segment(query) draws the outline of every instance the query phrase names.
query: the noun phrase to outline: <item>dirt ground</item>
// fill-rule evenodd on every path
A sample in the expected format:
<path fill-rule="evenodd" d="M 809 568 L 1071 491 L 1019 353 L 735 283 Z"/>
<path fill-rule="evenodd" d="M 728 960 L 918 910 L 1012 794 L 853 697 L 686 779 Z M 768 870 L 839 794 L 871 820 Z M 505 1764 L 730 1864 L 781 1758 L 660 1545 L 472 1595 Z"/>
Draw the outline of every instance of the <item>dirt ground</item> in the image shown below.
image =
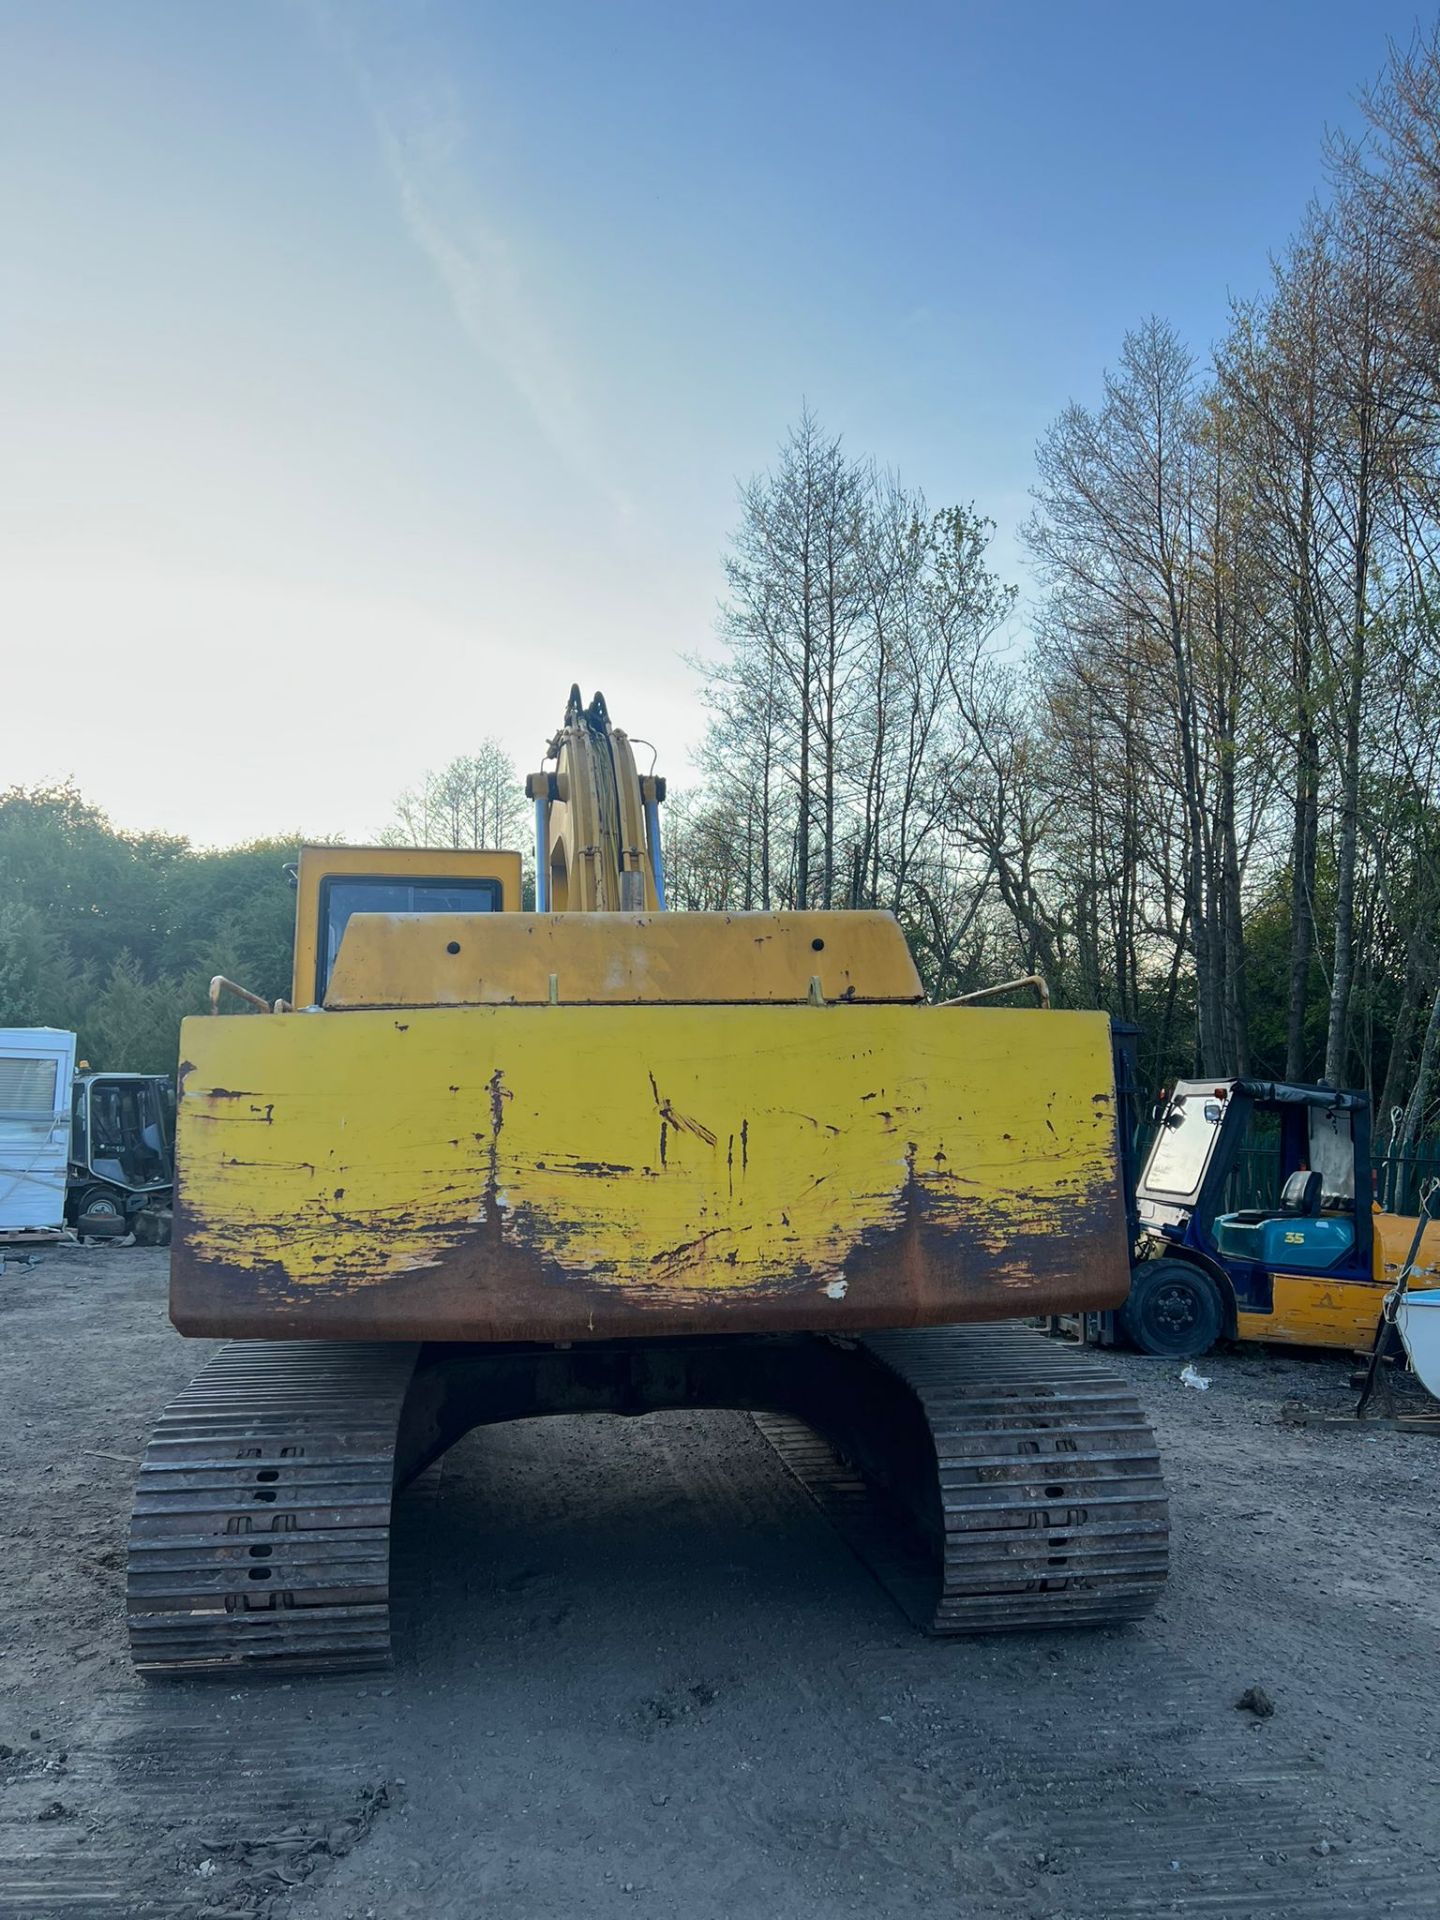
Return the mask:
<path fill-rule="evenodd" d="M 1208 1393 L 1183 1387 L 1174 1364 L 1121 1358 L 1156 1419 L 1173 1503 L 1174 1569 L 1166 1600 L 1147 1624 L 1113 1632 L 940 1643 L 918 1637 L 740 1414 L 552 1421 L 474 1434 L 404 1498 L 397 1543 L 397 1662 L 392 1674 L 274 1684 L 139 1683 L 124 1655 L 123 1546 L 133 1471 L 152 1415 L 207 1354 L 167 1327 L 164 1252 L 60 1247 L 0 1275 L 0 1473 L 9 1524 L 0 1580 L 0 1915 L 9 1920 L 97 1915 L 280 1920 L 841 1919 L 916 1914 L 1002 1920 L 1107 1920 L 1118 1915 L 1440 1915 L 1440 1577 L 1436 1550 L 1440 1441 L 1400 1434 L 1281 1426 L 1282 1401 L 1342 1412 L 1352 1404 L 1345 1359 L 1244 1352 L 1207 1360 Z M 1269 1717 L 1235 1706 L 1252 1686 L 1274 1700 Z"/>

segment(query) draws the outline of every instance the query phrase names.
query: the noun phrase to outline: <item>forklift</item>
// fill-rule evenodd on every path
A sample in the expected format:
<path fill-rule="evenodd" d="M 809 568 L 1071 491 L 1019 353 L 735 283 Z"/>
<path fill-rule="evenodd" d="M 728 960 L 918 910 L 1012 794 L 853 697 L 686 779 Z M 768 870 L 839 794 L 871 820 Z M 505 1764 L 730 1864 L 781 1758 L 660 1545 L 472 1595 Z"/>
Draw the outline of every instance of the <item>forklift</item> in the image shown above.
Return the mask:
<path fill-rule="evenodd" d="M 1221 1337 L 1359 1351 L 1373 1345 L 1385 1298 L 1405 1262 L 1418 1222 L 1374 1208 L 1369 1096 L 1322 1086 L 1245 1078 L 1180 1081 L 1154 1111 L 1158 1130 L 1142 1168 L 1126 1165 L 1126 1197 L 1132 1232 L 1132 1282 L 1128 1300 L 1095 1331 L 1103 1345 L 1118 1337 L 1144 1353 L 1185 1359 L 1203 1354 Z M 1261 1207 L 1235 1208 L 1232 1181 L 1244 1148 L 1270 1148 L 1279 1164 L 1275 1191 Z M 1421 1258 L 1440 1260 L 1440 1224 L 1426 1228 Z M 1128 1118 L 1123 1071 L 1119 1109 Z M 1125 1041 L 1117 1033 L 1117 1066 L 1121 1065 Z"/>
<path fill-rule="evenodd" d="M 173 1186 L 175 1088 L 173 1080 L 165 1076 L 88 1071 L 83 1066 L 73 1079 L 65 1221 L 81 1236 L 112 1239 L 131 1234 L 148 1244 L 168 1244 Z"/>

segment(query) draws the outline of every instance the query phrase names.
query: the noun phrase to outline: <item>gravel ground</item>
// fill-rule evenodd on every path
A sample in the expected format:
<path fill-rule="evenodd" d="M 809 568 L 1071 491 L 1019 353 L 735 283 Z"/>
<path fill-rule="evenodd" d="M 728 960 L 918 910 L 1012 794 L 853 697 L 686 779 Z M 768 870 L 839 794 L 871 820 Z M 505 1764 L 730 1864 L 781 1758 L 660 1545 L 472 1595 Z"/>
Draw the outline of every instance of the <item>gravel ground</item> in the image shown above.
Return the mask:
<path fill-rule="evenodd" d="M 552 1421 L 475 1433 L 404 1499 L 397 1529 L 397 1664 L 390 1675 L 274 1685 L 138 1683 L 123 1652 L 123 1545 L 133 1471 L 152 1415 L 210 1351 L 177 1338 L 164 1319 L 165 1255 L 142 1248 L 58 1248 L 0 1276 L 0 1472 L 10 1525 L 0 1584 L 0 1917 L 165 1915 L 210 1920 L 539 1920 L 572 1915 L 798 1920 L 931 1914 L 993 1920 L 1109 1920 L 1116 1915 L 1440 1915 L 1440 1833 L 1430 1811 L 1440 1776 L 1436 1441 L 1392 1432 L 1281 1425 L 1282 1402 L 1342 1413 L 1353 1403 L 1345 1358 L 1249 1352 L 1211 1356 L 1206 1393 L 1183 1387 L 1173 1364 L 1120 1357 L 1156 1420 L 1173 1502 L 1174 1568 L 1166 1599 L 1148 1623 L 1114 1632 L 939 1643 L 919 1639 L 739 1414 Z M 1269 1716 L 1235 1706 L 1255 1686 L 1274 1702 Z"/>

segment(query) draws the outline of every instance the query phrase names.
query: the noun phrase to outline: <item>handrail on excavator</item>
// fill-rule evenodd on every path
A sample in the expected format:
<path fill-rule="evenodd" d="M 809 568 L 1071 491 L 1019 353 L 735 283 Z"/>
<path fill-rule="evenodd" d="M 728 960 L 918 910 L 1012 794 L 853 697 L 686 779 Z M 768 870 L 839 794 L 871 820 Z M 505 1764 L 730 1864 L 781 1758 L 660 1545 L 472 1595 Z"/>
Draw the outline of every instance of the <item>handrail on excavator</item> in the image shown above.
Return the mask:
<path fill-rule="evenodd" d="M 986 987 L 934 1004 L 938 1007 L 954 1007 L 991 999 L 1012 991 L 1028 987 L 1035 991 L 1041 1009 L 1049 1010 L 1052 1003 L 1048 981 L 1040 973 L 1033 973 Z"/>
<path fill-rule="evenodd" d="M 219 1004 L 222 993 L 228 992 L 245 1001 L 261 1012 L 268 1014 L 273 1012 L 269 1002 L 225 976 L 218 974 L 211 979 L 209 991 L 210 1010 L 212 1014 L 219 1014 Z M 278 1011 L 278 1005 L 273 1011 Z"/>

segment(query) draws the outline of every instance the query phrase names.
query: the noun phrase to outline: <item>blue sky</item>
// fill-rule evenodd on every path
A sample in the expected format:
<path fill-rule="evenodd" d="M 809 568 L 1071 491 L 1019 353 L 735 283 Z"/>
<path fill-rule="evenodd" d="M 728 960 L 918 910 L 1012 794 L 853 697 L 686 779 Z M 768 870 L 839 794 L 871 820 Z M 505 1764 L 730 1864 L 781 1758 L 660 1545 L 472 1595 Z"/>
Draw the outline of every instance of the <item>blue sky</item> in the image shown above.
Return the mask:
<path fill-rule="evenodd" d="M 709 650 L 737 479 L 764 465 L 801 404 L 942 503 L 972 500 L 997 521 L 996 560 L 1025 586 L 1020 541 L 1036 438 L 1069 398 L 1090 399 L 1126 328 L 1152 310 L 1173 318 L 1203 355 L 1321 184 L 1325 127 L 1358 128 L 1357 91 L 1418 22 L 1413 4 L 1178 4 L 561 4 L 340 0 L 0 0 L 0 213 L 6 238 L 0 316 L 0 615 L 8 689 L 4 779 L 71 774 L 124 825 L 163 825 L 211 843 L 296 827 L 363 838 L 382 827 L 394 792 L 487 732 L 501 735 L 525 771 L 578 676 L 679 775 L 702 722 L 688 655 Z"/>

